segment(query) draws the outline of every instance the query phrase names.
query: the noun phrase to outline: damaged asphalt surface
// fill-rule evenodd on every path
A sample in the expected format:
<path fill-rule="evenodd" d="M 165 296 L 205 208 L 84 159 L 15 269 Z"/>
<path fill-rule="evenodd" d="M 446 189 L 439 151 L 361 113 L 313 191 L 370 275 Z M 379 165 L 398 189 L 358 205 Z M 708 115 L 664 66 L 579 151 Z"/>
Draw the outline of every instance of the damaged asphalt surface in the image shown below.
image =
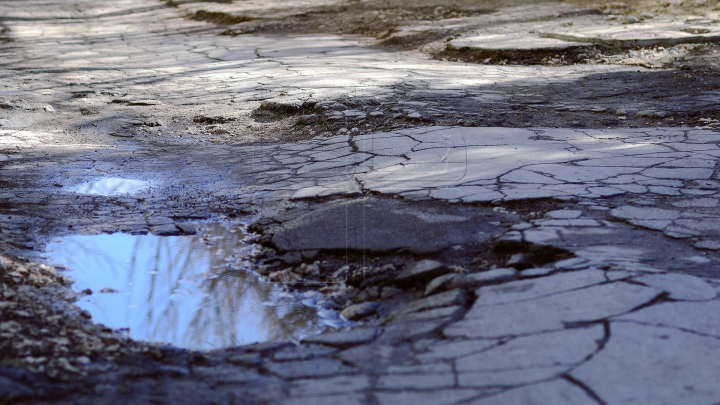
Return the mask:
<path fill-rule="evenodd" d="M 461 2 L 451 9 L 427 0 L 416 7 L 370 2 L 156 2 L 152 1 L 74 2 L 0 2 L 0 281 L 0 397 L 3 403 L 62 404 L 132 403 L 405 404 L 720 404 L 720 300 L 720 204 L 717 61 L 715 4 L 592 3 L 488 4 L 481 8 Z M 75 289 L 71 278 L 45 255 L 45 246 L 57 237 L 112 233 L 209 236 L 212 223 L 248 224 L 257 252 L 237 259 L 238 270 L 295 294 L 321 294 L 320 307 L 354 323 L 297 341 L 276 341 L 204 351 L 133 340 L 125 332 L 100 325 L 74 303 L 91 292 Z M 690 28 L 646 47 L 563 44 L 557 37 L 583 38 L 572 27 L 664 27 L 687 23 Z M 135 192 L 104 196 L 77 193 L 76 185 L 105 178 L 142 179 L 150 186 Z M 538 48 L 487 48 L 488 35 L 538 44 Z M 555 35 L 538 37 L 529 27 Z"/>

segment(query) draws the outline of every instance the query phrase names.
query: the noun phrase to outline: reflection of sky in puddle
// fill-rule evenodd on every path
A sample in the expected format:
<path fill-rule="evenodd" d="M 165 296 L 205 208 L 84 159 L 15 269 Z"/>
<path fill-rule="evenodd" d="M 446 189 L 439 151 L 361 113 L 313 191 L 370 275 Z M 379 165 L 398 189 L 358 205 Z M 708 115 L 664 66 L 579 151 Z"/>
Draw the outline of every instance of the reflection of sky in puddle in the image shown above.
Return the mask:
<path fill-rule="evenodd" d="M 135 180 L 119 178 L 106 178 L 95 181 L 81 184 L 74 187 L 71 190 L 78 193 L 87 194 L 110 195 L 117 194 L 132 193 L 148 187 L 150 183 L 146 181 Z"/>
<path fill-rule="evenodd" d="M 253 247 L 243 242 L 243 228 L 209 224 L 204 227 L 202 236 L 162 237 L 150 235 L 131 235 L 121 234 L 65 237 L 47 247 L 52 261 L 71 269 L 70 275 L 76 280 L 75 291 L 91 289 L 94 294 L 82 298 L 78 304 L 92 314 L 95 321 L 113 328 L 130 328 L 130 336 L 136 339 L 166 342 L 179 346 L 197 349 L 205 349 L 264 341 L 295 339 L 319 332 L 336 321 L 331 318 L 320 319 L 314 306 L 321 296 L 305 294 L 301 299 L 282 292 L 277 285 L 261 282 L 252 274 L 243 270 L 232 270 L 230 266 L 238 266 L 236 258 L 246 256 Z M 115 293 L 100 293 L 105 288 L 119 290 Z"/>

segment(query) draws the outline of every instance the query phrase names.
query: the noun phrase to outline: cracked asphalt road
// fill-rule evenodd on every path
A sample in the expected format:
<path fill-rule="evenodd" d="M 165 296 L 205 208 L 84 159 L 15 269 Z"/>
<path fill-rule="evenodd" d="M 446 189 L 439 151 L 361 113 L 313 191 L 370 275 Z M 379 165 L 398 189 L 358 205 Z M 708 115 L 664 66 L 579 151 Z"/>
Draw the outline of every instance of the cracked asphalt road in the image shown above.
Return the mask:
<path fill-rule="evenodd" d="M 150 2 L 137 0 L 86 2 L 1 2 L 0 78 L 0 398 L 9 403 L 157 403 L 540 404 L 720 404 L 719 370 L 720 213 L 718 169 L 717 83 L 713 44 L 632 50 L 638 54 L 601 63 L 477 64 L 440 59 L 432 44 L 491 23 L 498 32 L 516 24 L 614 21 L 591 8 L 553 3 L 509 9 L 444 11 L 431 1 L 413 13 L 437 25 L 410 41 L 386 41 L 418 28 L 410 22 L 380 39 L 388 21 L 353 35 L 303 20 L 332 11 L 345 18 L 387 14 L 396 22 L 407 13 L 355 8 L 334 2 Z M 132 340 L 124 332 L 91 322 L 91 315 L 74 304 L 83 293 L 43 253 L 52 238 L 77 234 L 124 233 L 165 235 L 202 234 L 202 222 L 251 221 L 260 254 L 246 259 L 244 271 L 264 282 L 281 282 L 288 294 L 321 294 L 325 308 L 356 323 L 303 339 L 200 351 Z M 144 180 L 152 186 L 129 195 L 87 195 L 73 191 L 75 185 L 106 177 Z M 649 69 L 631 61 L 643 52 L 664 56 L 685 53 L 685 62 Z M 629 15 L 650 5 L 615 6 Z M 668 14 L 710 11 L 700 6 Z"/>

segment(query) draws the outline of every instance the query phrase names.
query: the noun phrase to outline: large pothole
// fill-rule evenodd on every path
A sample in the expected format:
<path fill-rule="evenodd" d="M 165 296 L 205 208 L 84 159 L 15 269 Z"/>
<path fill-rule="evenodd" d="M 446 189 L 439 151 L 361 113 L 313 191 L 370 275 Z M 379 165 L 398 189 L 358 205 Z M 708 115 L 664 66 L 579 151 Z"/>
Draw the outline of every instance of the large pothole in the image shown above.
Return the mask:
<path fill-rule="evenodd" d="M 197 349 L 221 348 L 257 342 L 295 340 L 346 324 L 334 311 L 322 311 L 322 295 L 316 292 L 292 293 L 283 290 L 281 285 L 261 281 L 252 271 L 252 261 L 258 247 L 242 225 L 219 223 L 200 224 L 197 234 L 190 236 L 170 236 L 114 234 L 68 236 L 55 241 L 46 248 L 52 261 L 65 267 L 75 282 L 73 287 L 80 297 L 78 305 L 89 312 L 95 321 L 115 329 L 125 330 L 133 339 L 170 343 L 176 346 Z"/>

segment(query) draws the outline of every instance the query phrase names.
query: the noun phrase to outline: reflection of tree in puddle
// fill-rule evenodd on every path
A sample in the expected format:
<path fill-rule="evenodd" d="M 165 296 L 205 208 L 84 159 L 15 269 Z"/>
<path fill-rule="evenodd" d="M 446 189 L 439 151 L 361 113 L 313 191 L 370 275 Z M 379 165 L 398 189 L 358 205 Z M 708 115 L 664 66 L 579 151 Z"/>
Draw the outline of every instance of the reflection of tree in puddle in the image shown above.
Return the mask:
<path fill-rule="evenodd" d="M 121 294 L 93 294 L 88 308 L 96 319 L 113 327 L 130 327 L 133 338 L 168 342 L 188 348 L 205 348 L 222 347 L 259 341 L 294 339 L 321 331 L 324 327 L 318 318 L 316 310 L 303 305 L 297 299 L 286 294 L 275 284 L 263 283 L 249 271 L 232 269 L 242 267 L 243 260 L 252 254 L 254 247 L 249 244 L 242 227 L 219 224 L 206 224 L 201 235 L 181 237 L 132 236 L 123 234 L 69 237 L 50 249 L 54 259 L 73 270 L 78 270 L 74 276 L 82 288 L 93 283 L 87 278 L 97 274 L 96 269 L 111 270 L 115 285 L 104 285 L 119 290 Z M 116 237 L 115 241 L 97 243 L 101 237 L 109 238 Z M 120 325 L 113 317 L 125 318 L 124 325 Z M 88 265 L 92 266 L 88 272 L 80 269 Z M 119 246 L 123 243 L 130 243 L 125 249 Z"/>
<path fill-rule="evenodd" d="M 262 328 L 266 333 L 264 340 L 280 340 L 296 338 L 316 332 L 321 328 L 315 310 L 304 306 L 288 297 L 284 297 L 277 285 L 260 282 L 257 277 L 246 271 L 230 269 L 228 258 L 250 254 L 252 248 L 246 244 L 243 230 L 238 227 L 228 228 L 222 225 L 215 224 L 204 227 L 202 236 L 189 237 L 189 242 L 178 246 L 173 246 L 165 239 L 159 238 L 155 247 L 156 259 L 154 263 L 169 263 L 165 269 L 155 268 L 151 272 L 146 321 L 150 337 L 155 340 L 181 342 L 183 346 L 198 347 L 207 345 L 219 347 L 248 343 L 248 336 L 257 335 L 258 331 L 246 331 L 248 327 Z M 178 319 L 183 308 L 177 295 L 186 293 L 202 296 L 183 335 L 173 326 L 179 324 Z M 152 303 L 158 285 L 168 285 L 172 294 L 159 315 L 153 313 L 157 308 Z M 208 262 L 205 273 L 197 273 L 196 262 Z M 249 316 L 257 316 L 262 322 L 258 325 L 244 321 Z M 134 272 L 138 265 L 133 262 L 131 268 Z M 167 255 L 168 260 L 163 260 L 162 255 Z"/>

